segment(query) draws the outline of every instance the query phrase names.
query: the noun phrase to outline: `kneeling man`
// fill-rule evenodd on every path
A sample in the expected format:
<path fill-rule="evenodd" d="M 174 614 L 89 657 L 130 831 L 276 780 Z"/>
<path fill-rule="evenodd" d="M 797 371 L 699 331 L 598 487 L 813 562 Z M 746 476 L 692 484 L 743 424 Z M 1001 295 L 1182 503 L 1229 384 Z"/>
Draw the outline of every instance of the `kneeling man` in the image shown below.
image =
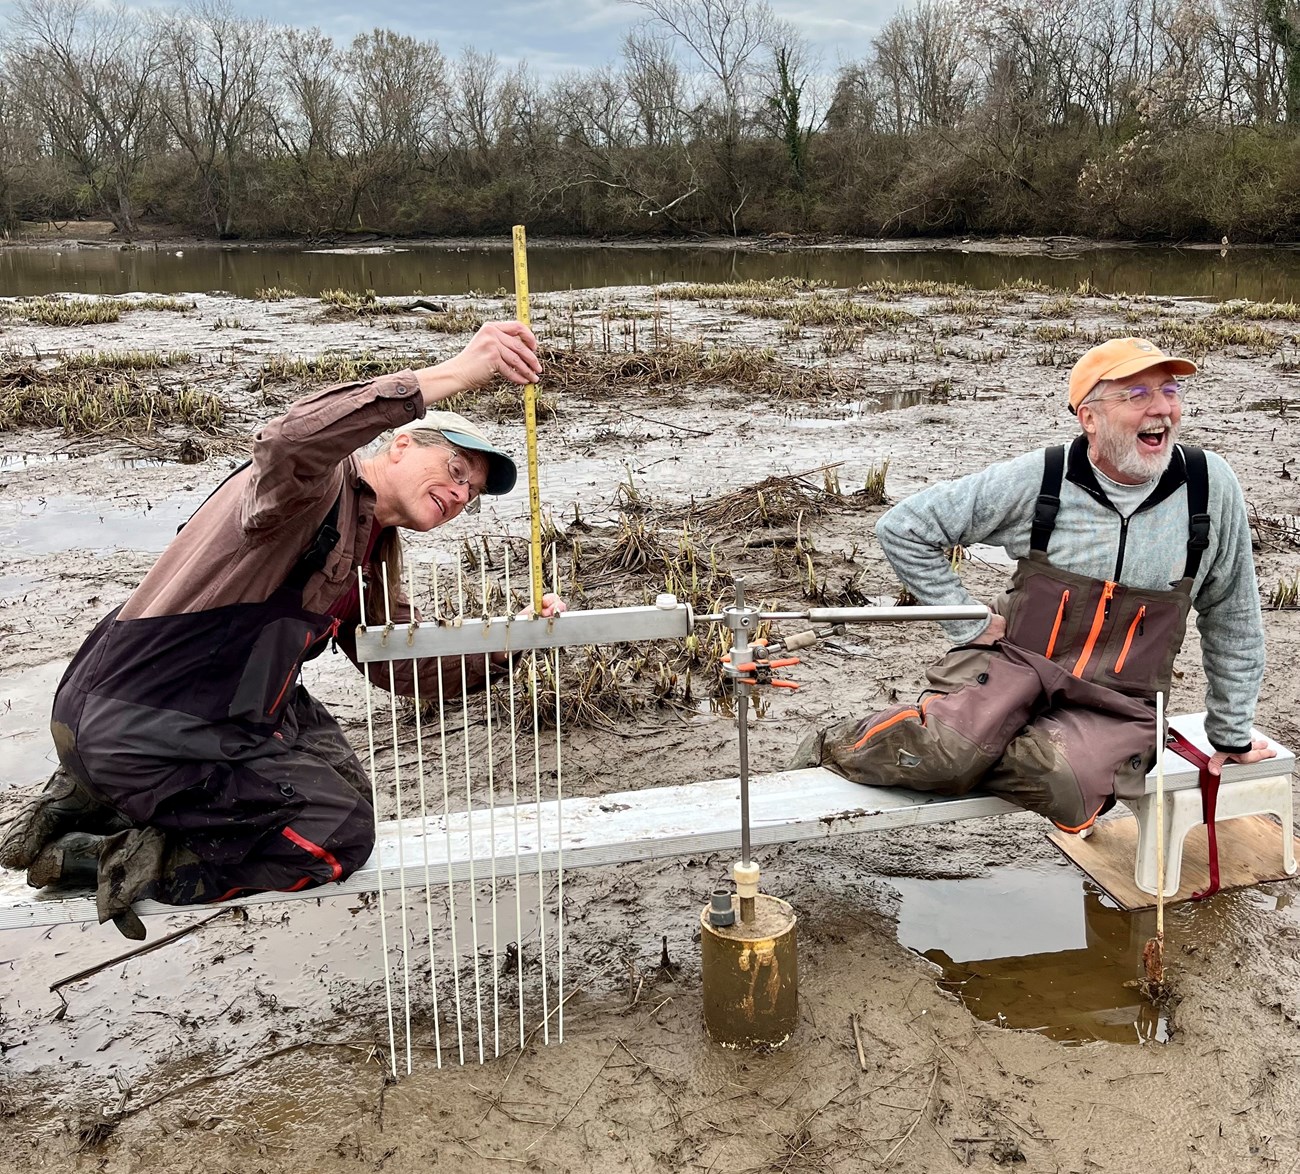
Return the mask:
<path fill-rule="evenodd" d="M 256 432 L 251 462 L 221 485 L 186 524 L 133 594 L 90 633 L 58 686 L 51 729 L 61 765 L 42 795 L 16 818 L 0 847 L 0 867 L 26 869 L 32 886 L 74 882 L 96 886 L 100 921 L 112 918 L 128 936 L 145 936 L 130 903 L 143 896 L 178 905 L 219 901 L 243 892 L 301 889 L 343 879 L 367 860 L 375 839 L 369 780 L 338 724 L 298 681 L 302 664 L 333 642 L 355 660 L 355 630 L 360 617 L 358 568 L 365 578 L 368 617 L 382 615 L 386 572 L 392 622 L 405 624 L 411 615 L 402 588 L 399 529 L 427 531 L 477 508 L 479 495 L 508 493 L 516 481 L 516 466 L 477 426 L 456 413 L 429 409 L 438 402 L 501 375 L 519 385 L 531 382 L 540 371 L 534 334 L 520 323 L 488 323 L 459 355 L 439 365 L 325 389 L 303 399 Z M 461 661 L 430 659 L 420 669 L 423 696 L 435 696 L 439 672 L 448 696 L 461 692 Z M 410 661 L 395 664 L 397 691 L 410 694 L 416 682 Z M 485 683 L 483 658 L 469 658 L 465 675 L 471 689 Z M 544 611 L 563 611 L 563 602 L 547 595 Z M 393 428 L 376 452 L 366 447 Z M 374 683 L 389 685 L 387 666 Z"/>

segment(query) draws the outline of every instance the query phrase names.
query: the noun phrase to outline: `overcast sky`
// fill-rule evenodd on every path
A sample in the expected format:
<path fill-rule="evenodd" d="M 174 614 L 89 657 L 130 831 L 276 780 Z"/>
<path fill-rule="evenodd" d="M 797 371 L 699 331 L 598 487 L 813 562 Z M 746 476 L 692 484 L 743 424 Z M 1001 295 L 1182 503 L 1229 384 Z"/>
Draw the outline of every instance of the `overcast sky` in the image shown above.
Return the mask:
<path fill-rule="evenodd" d="M 376 0 L 361 6 L 353 0 L 233 0 L 237 11 L 281 24 L 318 28 L 344 43 L 358 33 L 380 26 L 438 42 L 445 53 L 454 57 L 467 45 L 495 54 L 508 64 L 523 57 L 545 78 L 569 69 L 596 66 L 616 61 L 623 35 L 644 17 L 643 11 L 619 0 L 497 0 L 494 4 L 474 5 L 461 0 L 435 0 L 431 3 L 412 3 L 408 0 Z M 899 6 L 899 0 L 770 0 L 775 14 L 795 26 L 821 56 L 824 71 L 833 72 L 838 64 L 866 56 L 872 36 Z"/>

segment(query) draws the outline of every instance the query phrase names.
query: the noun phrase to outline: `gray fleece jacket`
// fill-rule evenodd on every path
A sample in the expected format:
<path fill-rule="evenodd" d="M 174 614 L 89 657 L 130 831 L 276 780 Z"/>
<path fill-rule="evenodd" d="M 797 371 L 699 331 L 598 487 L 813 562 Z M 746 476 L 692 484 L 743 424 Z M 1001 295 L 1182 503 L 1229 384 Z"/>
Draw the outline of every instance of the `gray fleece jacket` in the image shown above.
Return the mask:
<path fill-rule="evenodd" d="M 1249 748 L 1255 706 L 1265 666 L 1261 612 L 1244 497 L 1230 466 L 1214 453 L 1207 453 L 1211 534 L 1192 591 L 1206 678 L 1206 733 L 1216 750 L 1239 751 Z M 944 550 L 980 542 L 1003 546 L 1017 560 L 1028 553 L 1034 508 L 1043 476 L 1044 454 L 1038 450 L 956 480 L 937 484 L 900 502 L 880 519 L 875 530 L 890 564 L 921 604 L 932 605 L 970 604 L 974 599 L 951 568 Z M 1120 486 L 1094 470 L 1096 479 L 1119 513 L 1108 510 L 1067 476 L 1062 485 L 1059 510 L 1046 554 L 1055 566 L 1091 577 L 1147 589 L 1165 589 L 1182 577 L 1188 532 L 1186 485 L 1146 512 L 1134 512 L 1154 486 Z M 979 621 L 953 621 L 943 626 L 956 643 L 976 638 L 987 624 Z"/>

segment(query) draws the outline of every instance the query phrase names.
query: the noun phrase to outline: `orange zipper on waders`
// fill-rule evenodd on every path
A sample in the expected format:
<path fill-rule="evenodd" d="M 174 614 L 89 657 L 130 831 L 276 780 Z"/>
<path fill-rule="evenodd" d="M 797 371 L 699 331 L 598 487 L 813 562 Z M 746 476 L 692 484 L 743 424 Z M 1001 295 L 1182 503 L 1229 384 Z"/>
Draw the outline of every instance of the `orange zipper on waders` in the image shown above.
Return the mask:
<path fill-rule="evenodd" d="M 1070 591 L 1067 589 L 1062 592 L 1058 608 L 1044 656 L 1050 660 L 1052 655 L 1070 596 Z"/>
<path fill-rule="evenodd" d="M 304 646 L 267 713 L 268 718 L 273 716 L 280 705 L 297 676 L 307 655 L 315 644 L 329 639 L 336 635 L 339 627 L 339 621 L 336 617 L 332 623 L 330 629 L 318 636 L 309 632 L 305 638 Z"/>
<path fill-rule="evenodd" d="M 1080 677 L 1086 668 L 1109 611 L 1110 602 L 1114 595 L 1117 583 L 1113 581 L 1106 581 L 1096 610 L 1091 628 L 1082 652 L 1071 671 L 1076 677 Z"/>
<path fill-rule="evenodd" d="M 923 719 L 923 713 L 921 709 L 911 708 L 902 711 L 869 728 L 866 732 L 853 746 L 852 750 L 859 750 L 875 735 L 891 727 L 899 722 L 910 719 Z"/>
<path fill-rule="evenodd" d="M 1129 627 L 1123 646 L 1115 664 L 1113 672 L 1117 675 L 1121 673 L 1131 646 L 1135 633 L 1141 633 L 1145 612 L 1145 605 L 1142 605 Z"/>

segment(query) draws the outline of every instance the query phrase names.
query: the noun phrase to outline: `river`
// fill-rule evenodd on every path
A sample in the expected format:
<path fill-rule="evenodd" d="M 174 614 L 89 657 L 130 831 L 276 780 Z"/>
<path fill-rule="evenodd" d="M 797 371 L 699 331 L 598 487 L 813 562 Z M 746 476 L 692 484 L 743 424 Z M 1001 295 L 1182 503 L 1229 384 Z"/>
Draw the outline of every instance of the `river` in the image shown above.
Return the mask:
<path fill-rule="evenodd" d="M 1194 296 L 1219 300 L 1300 301 L 1300 250 L 1283 248 L 1218 250 L 1132 247 L 1087 250 L 1076 254 L 1025 255 L 960 249 L 885 251 L 850 246 L 770 252 L 717 248 L 576 246 L 530 245 L 530 285 L 536 292 L 683 281 L 708 282 L 794 277 L 850 287 L 884 279 L 950 281 L 987 289 L 1022 278 L 1069 290 L 1086 281 L 1102 292 Z M 189 244 L 179 248 L 83 247 L 71 241 L 66 248 L 16 246 L 0 249 L 0 295 L 226 292 L 246 298 L 272 285 L 311 297 L 326 289 L 373 290 L 379 295 L 452 295 L 514 288 L 509 247 L 412 243 L 365 251 Z"/>

